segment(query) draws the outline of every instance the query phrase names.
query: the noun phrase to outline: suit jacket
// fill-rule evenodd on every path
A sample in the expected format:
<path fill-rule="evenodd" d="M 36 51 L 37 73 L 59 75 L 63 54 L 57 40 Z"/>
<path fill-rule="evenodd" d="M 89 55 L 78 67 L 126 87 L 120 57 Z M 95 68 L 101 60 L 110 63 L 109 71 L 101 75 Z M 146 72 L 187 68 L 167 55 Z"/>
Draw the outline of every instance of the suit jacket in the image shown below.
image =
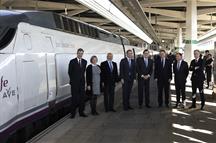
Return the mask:
<path fill-rule="evenodd" d="M 120 63 L 120 78 L 125 80 L 127 81 L 134 80 L 136 77 L 136 71 L 135 62 L 132 58 L 131 61 L 131 68 L 129 68 L 129 63 L 127 58 L 123 58 Z"/>
<path fill-rule="evenodd" d="M 170 79 L 172 79 L 172 63 L 169 61 L 171 60 L 165 59 L 165 63 L 164 68 L 161 62 L 161 58 L 158 58 L 155 63 L 155 67 L 154 78 L 159 80 L 160 81 L 164 81 L 162 80 L 167 81 Z"/>
<path fill-rule="evenodd" d="M 90 93 L 92 93 L 92 88 L 93 80 L 92 69 L 92 65 L 91 64 L 89 65 L 88 66 L 86 70 L 86 78 L 87 86 L 88 86 L 92 87 L 90 89 Z M 101 89 L 101 82 L 99 83 L 100 85 L 100 91 Z M 97 66 L 100 68 L 100 67 L 98 64 Z"/>
<path fill-rule="evenodd" d="M 84 85 L 85 87 L 85 73 L 87 62 L 84 58 L 83 60 L 82 58 L 81 63 L 82 64 L 81 68 L 78 62 L 77 58 L 75 58 L 71 60 L 69 64 L 68 72 L 70 79 L 70 84 L 74 86 L 72 87 L 80 87 L 82 84 L 82 86 Z"/>
<path fill-rule="evenodd" d="M 186 82 L 186 81 L 189 71 L 187 62 L 186 62 L 182 60 L 179 71 L 177 65 L 177 61 L 175 61 L 173 67 L 173 71 L 175 75 L 174 77 L 175 83 L 177 82 L 181 84 L 185 84 Z"/>
<path fill-rule="evenodd" d="M 197 81 L 195 80 L 199 81 L 203 81 L 205 80 L 204 69 L 204 60 L 200 58 L 199 59 L 197 63 L 195 60 L 195 59 L 191 61 L 190 65 L 189 70 L 193 72 L 192 73 L 191 80 Z M 196 68 L 197 66 L 197 70 Z"/>
<path fill-rule="evenodd" d="M 206 70 L 211 70 L 212 66 L 211 63 L 212 65 L 213 59 L 211 57 L 210 59 L 206 59 L 205 62 L 205 66 Z"/>
<path fill-rule="evenodd" d="M 111 72 L 108 61 L 105 61 L 101 63 L 101 81 L 106 84 L 109 83 L 114 83 L 119 81 L 118 72 L 117 65 L 114 61 L 113 63 L 112 61 L 113 69 Z"/>
<path fill-rule="evenodd" d="M 149 59 L 148 60 L 148 64 L 147 68 L 146 65 L 144 61 L 144 58 L 142 57 L 138 58 L 137 59 L 136 66 L 136 70 L 138 74 L 138 79 L 144 79 L 140 76 L 144 75 L 148 75 L 149 74 L 151 76 L 153 69 L 153 60 Z"/>

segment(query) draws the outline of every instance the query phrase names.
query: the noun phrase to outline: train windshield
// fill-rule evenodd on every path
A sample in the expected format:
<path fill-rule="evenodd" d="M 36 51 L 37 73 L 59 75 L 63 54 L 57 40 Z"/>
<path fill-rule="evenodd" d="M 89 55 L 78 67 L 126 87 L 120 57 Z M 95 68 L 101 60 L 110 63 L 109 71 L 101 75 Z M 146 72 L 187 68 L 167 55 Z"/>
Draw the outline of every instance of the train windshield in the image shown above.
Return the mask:
<path fill-rule="evenodd" d="M 16 29 L 11 27 L 5 26 L 5 27 L 0 25 L 0 50 L 1 50 L 7 46 L 12 40 L 15 34 L 16 30 Z"/>
<path fill-rule="evenodd" d="M 21 13 L 18 13 L 14 12 L 5 10 L 0 10 L 0 50 L 1 50 L 7 46 L 12 40 L 15 34 L 17 25 L 20 20 L 20 17 L 22 17 L 17 15 Z"/>

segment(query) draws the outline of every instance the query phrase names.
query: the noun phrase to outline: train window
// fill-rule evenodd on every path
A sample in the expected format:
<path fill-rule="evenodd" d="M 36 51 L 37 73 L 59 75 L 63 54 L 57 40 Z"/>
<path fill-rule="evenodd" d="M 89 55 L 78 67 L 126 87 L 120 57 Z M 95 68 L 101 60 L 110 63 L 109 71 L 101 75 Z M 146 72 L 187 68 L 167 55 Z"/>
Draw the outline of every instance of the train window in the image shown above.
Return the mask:
<path fill-rule="evenodd" d="M 73 22 L 73 20 L 69 20 L 69 24 L 71 32 L 75 32 L 74 20 Z"/>
<path fill-rule="evenodd" d="M 89 36 L 88 27 L 89 26 L 84 24 L 84 34 L 88 36 Z"/>
<path fill-rule="evenodd" d="M 98 29 L 95 28 L 94 31 L 96 39 L 97 38 L 99 38 Z"/>
<path fill-rule="evenodd" d="M 87 31 L 86 30 L 87 28 L 85 24 L 83 24 L 83 29 L 84 35 L 87 35 Z"/>
<path fill-rule="evenodd" d="M 93 28 L 89 26 L 88 29 L 89 36 L 94 38 L 93 32 Z"/>
<path fill-rule="evenodd" d="M 32 48 L 31 38 L 28 34 L 24 34 L 23 38 L 24 40 L 25 46 L 27 50 L 31 50 Z"/>
<path fill-rule="evenodd" d="M 69 31 L 70 31 L 69 22 L 68 24 L 68 19 L 64 17 L 62 17 L 64 28 L 64 30 Z"/>
<path fill-rule="evenodd" d="M 80 25 L 81 33 L 81 34 L 85 34 L 84 31 L 84 26 L 81 22 L 79 25 Z"/>
<path fill-rule="evenodd" d="M 97 38 L 97 32 L 96 34 L 97 30 L 94 28 L 92 28 L 92 36 L 95 38 Z"/>
<path fill-rule="evenodd" d="M 3 31 L 3 27 L 0 32 L 1 32 L 0 35 L 0 50 L 7 46 L 12 40 L 15 35 L 16 29 L 14 28 L 5 28 Z"/>
<path fill-rule="evenodd" d="M 86 31 L 87 35 L 91 37 L 90 27 L 91 28 L 89 25 L 86 25 Z"/>
<path fill-rule="evenodd" d="M 61 17 L 59 15 L 55 14 L 54 13 L 54 17 L 55 23 L 57 28 L 62 29 L 63 29 L 62 26 L 61 21 Z"/>
<path fill-rule="evenodd" d="M 76 34 L 77 33 L 81 33 L 79 31 L 79 27 L 78 22 L 75 21 L 74 23 L 75 29 Z"/>

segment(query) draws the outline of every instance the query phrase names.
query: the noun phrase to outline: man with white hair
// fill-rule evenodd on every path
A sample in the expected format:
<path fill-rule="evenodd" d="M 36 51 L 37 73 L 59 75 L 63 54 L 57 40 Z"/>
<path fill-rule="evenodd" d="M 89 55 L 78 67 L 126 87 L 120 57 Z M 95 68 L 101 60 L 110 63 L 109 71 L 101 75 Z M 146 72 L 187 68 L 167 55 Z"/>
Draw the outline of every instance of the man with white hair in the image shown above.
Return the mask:
<path fill-rule="evenodd" d="M 205 78 L 204 71 L 204 63 L 203 59 L 200 58 L 200 51 L 198 50 L 194 50 L 194 55 L 195 59 L 192 60 L 190 64 L 189 70 L 192 71 L 191 82 L 192 80 L 192 105 L 188 108 L 196 108 L 196 91 L 198 87 L 200 95 L 201 103 L 201 110 L 203 110 L 205 103 L 204 91 L 203 86 Z"/>

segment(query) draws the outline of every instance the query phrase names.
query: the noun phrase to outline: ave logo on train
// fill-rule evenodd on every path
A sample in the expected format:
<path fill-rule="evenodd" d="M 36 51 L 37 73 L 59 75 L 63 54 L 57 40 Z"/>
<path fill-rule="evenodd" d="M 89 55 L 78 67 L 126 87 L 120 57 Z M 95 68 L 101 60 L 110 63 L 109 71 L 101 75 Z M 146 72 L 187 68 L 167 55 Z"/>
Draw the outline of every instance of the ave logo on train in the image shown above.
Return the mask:
<path fill-rule="evenodd" d="M 2 98 L 9 98 L 13 96 L 16 96 L 16 90 L 12 89 L 9 85 L 9 81 L 6 79 L 4 79 L 4 76 L 1 76 L 0 85 L 0 94 Z"/>

